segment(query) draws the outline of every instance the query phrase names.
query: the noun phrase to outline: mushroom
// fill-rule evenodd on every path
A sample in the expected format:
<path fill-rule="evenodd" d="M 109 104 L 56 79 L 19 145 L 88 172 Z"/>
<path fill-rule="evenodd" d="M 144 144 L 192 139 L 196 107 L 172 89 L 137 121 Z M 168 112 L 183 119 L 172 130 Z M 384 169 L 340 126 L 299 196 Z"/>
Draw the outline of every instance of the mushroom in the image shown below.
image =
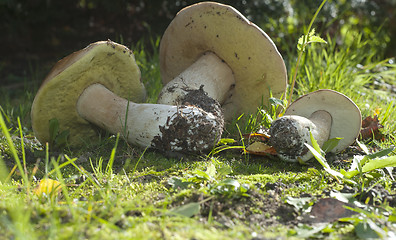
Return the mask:
<path fill-rule="evenodd" d="M 43 82 L 33 102 L 31 115 L 32 119 L 32 127 L 37 138 L 43 143 L 50 140 L 49 120 L 56 118 L 59 123 L 60 131 L 68 130 L 70 132 L 68 142 L 71 147 L 75 147 L 98 138 L 96 125 L 112 133 L 122 133 L 129 142 L 138 146 L 158 148 L 164 151 L 201 152 L 209 150 L 217 142 L 221 135 L 224 123 L 212 114 L 194 106 L 173 106 L 161 104 L 139 104 L 134 102 L 143 102 L 145 98 L 145 89 L 141 81 L 140 71 L 135 61 L 133 53 L 126 47 L 108 40 L 94 43 L 60 60 L 53 68 Z"/>
<path fill-rule="evenodd" d="M 224 111 L 224 119 L 229 120 L 236 115 L 254 113 L 261 104 L 266 105 L 270 95 L 279 98 L 286 92 L 287 75 L 284 62 L 279 52 L 270 37 L 257 26 L 252 23 L 233 7 L 227 5 L 211 2 L 201 2 L 182 9 L 172 21 L 166 30 L 161 40 L 160 47 L 160 69 L 163 83 L 166 84 L 159 96 L 158 103 L 173 105 L 183 103 L 184 96 L 192 90 L 197 90 L 202 86 L 207 95 L 221 104 Z"/>
<path fill-rule="evenodd" d="M 340 93 L 332 90 L 322 89 L 302 96 L 292 103 L 285 111 L 285 115 L 275 120 L 272 124 L 269 132 L 271 136 L 270 143 L 275 149 L 282 160 L 293 162 L 301 160 L 305 162 L 312 158 L 313 156 L 304 143 L 312 145 L 310 138 L 310 132 L 321 147 L 328 139 L 337 138 L 342 138 L 332 152 L 338 152 L 343 150 L 354 142 L 358 136 L 361 128 L 361 114 L 359 109 L 351 99 Z"/>

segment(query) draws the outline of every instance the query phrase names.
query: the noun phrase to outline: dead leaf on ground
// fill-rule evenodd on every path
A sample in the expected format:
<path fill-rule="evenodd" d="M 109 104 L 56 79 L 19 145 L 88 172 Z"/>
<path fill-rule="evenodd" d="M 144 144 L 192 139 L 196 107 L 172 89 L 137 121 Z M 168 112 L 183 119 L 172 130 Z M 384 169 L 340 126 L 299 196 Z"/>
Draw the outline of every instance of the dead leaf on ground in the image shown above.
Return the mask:
<path fill-rule="evenodd" d="M 266 144 L 262 142 L 257 142 L 254 142 L 247 147 L 246 150 L 247 153 L 255 155 L 277 155 L 276 151 L 273 147 Z"/>
<path fill-rule="evenodd" d="M 49 196 L 54 196 L 60 193 L 61 189 L 61 183 L 55 180 L 54 180 L 47 178 L 46 179 L 42 179 L 34 190 L 34 193 L 39 197 L 44 195 Z"/>
<path fill-rule="evenodd" d="M 334 198 L 322 198 L 324 199 L 319 199 L 312 207 L 310 214 L 310 220 L 317 223 L 321 222 L 332 222 L 336 220 L 354 215 L 356 212 L 350 210 L 345 208 L 345 206 L 352 206 L 348 204 Z"/>
<path fill-rule="evenodd" d="M 375 138 L 377 140 L 384 140 L 384 136 L 379 130 L 380 128 L 384 128 L 383 127 L 379 122 L 377 114 L 376 116 L 375 114 L 374 118 L 370 116 L 366 117 L 362 122 L 362 128 L 360 132 L 359 139 L 360 140 L 371 139 Z"/>
<path fill-rule="evenodd" d="M 246 139 L 251 140 L 257 139 L 261 141 L 266 141 L 271 137 L 267 134 L 263 133 L 251 133 L 249 134 L 245 134 L 241 135 Z"/>

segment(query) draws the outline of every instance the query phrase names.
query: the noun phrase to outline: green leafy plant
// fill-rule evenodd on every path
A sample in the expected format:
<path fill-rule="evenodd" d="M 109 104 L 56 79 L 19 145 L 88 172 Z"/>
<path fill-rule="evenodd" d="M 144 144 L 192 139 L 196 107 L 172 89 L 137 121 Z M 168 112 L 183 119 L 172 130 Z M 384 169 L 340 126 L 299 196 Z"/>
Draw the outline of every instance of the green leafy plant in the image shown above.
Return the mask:
<path fill-rule="evenodd" d="M 298 52 L 298 56 L 296 66 L 294 72 L 290 90 L 288 103 L 287 106 L 290 105 L 291 102 L 294 89 L 297 76 L 298 70 L 300 64 L 301 58 L 307 46 L 308 45 L 312 43 L 326 43 L 326 41 L 321 38 L 320 37 L 315 35 L 315 29 L 311 29 L 314 22 L 318 14 L 326 2 L 326 0 L 323 0 L 321 4 L 318 8 L 313 17 L 309 25 L 305 34 L 299 38 L 297 45 Z"/>
<path fill-rule="evenodd" d="M 239 197 L 248 196 L 247 192 L 249 189 L 248 185 L 239 183 L 237 180 L 227 177 L 232 171 L 231 167 L 223 163 L 213 160 L 207 167 L 206 171 L 204 171 L 197 169 L 183 179 L 176 177 L 171 178 L 168 182 L 174 189 L 186 189 L 193 186 L 203 188 L 208 194 L 227 197 Z"/>
<path fill-rule="evenodd" d="M 332 176 L 339 182 L 341 182 L 340 179 L 348 183 L 357 184 L 354 177 L 358 175 L 360 176 L 371 173 L 376 170 L 383 169 L 387 167 L 396 167 L 396 156 L 386 157 L 396 148 L 392 147 L 373 153 L 367 153 L 364 157 L 360 158 L 354 157 L 354 163 L 348 171 L 342 169 L 339 171 L 332 169 L 328 163 L 325 157 L 325 153 L 320 147 L 317 142 L 310 132 L 310 138 L 313 146 L 311 146 L 305 142 L 305 145 L 313 155 L 318 162 L 323 166 L 324 170 Z"/>
<path fill-rule="evenodd" d="M 191 202 L 174 208 L 170 209 L 166 212 L 167 215 L 171 215 L 188 217 L 192 217 L 200 212 L 201 208 L 201 204 L 213 199 L 213 197 L 209 197 L 199 202 Z"/>
<path fill-rule="evenodd" d="M 270 128 L 272 121 L 280 115 L 281 115 L 285 108 L 287 103 L 286 100 L 278 99 L 270 96 L 269 101 L 268 108 L 264 109 L 263 107 L 259 107 L 256 113 L 249 116 L 247 119 L 246 123 L 244 123 L 242 128 L 244 133 L 255 133 L 260 131 L 264 128 Z M 222 138 L 210 152 L 207 157 L 208 158 L 226 150 L 239 149 L 244 153 L 246 153 L 246 149 L 245 140 L 244 136 L 239 125 L 239 121 L 242 121 L 244 115 L 240 115 L 232 124 L 237 127 L 236 128 L 240 137 L 241 145 L 235 145 L 238 141 L 233 138 Z"/>
<path fill-rule="evenodd" d="M 390 224 L 392 224 L 391 218 L 394 218 L 396 216 L 394 212 L 388 210 L 383 208 L 376 208 L 369 206 L 363 206 L 363 208 L 353 207 L 346 206 L 345 208 L 356 212 L 358 214 L 351 217 L 339 219 L 341 220 L 339 221 L 352 223 L 354 226 L 354 231 L 357 236 L 361 239 L 385 239 L 392 238 L 391 235 L 388 235 Z"/>
<path fill-rule="evenodd" d="M 170 209 L 167 213 L 168 215 L 172 215 L 188 217 L 193 217 L 193 216 L 198 214 L 199 213 L 201 208 L 200 205 L 203 202 L 192 202 Z"/>

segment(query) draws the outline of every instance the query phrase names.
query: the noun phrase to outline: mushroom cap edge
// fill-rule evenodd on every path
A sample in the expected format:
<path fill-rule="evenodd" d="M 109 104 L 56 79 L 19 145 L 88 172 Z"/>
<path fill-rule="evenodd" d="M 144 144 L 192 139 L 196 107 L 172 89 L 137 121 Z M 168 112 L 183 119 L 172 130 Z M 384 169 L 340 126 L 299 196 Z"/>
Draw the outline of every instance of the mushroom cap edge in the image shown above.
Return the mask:
<path fill-rule="evenodd" d="M 341 151 L 353 143 L 358 136 L 360 132 L 362 119 L 360 110 L 354 102 L 350 98 L 343 94 L 333 90 L 327 89 L 321 89 L 302 96 L 295 100 L 285 111 L 285 115 L 296 115 L 308 118 L 315 112 L 319 110 L 324 110 L 330 113 L 332 117 L 332 127 L 331 127 L 329 139 L 337 137 L 341 137 L 342 138 L 332 152 L 337 152 Z"/>
<path fill-rule="evenodd" d="M 255 113 L 261 104 L 266 105 L 272 91 L 272 96 L 279 98 L 285 93 L 287 82 L 287 71 L 282 57 L 270 37 L 262 30 L 247 19 L 233 7 L 215 2 L 201 2 L 187 7 L 179 11 L 166 30 L 161 40 L 160 49 L 160 67 L 163 83 L 166 84 L 186 69 L 207 51 L 213 52 L 228 64 L 234 73 L 236 83 L 233 95 L 223 105 L 226 120 L 232 118 L 235 114 L 250 113 Z"/>

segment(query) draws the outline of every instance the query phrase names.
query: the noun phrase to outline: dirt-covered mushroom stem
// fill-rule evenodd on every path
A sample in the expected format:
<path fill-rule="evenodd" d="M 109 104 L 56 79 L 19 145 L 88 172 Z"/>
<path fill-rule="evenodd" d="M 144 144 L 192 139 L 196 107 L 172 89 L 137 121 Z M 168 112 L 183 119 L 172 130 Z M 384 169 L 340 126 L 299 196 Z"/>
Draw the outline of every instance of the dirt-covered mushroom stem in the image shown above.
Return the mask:
<path fill-rule="evenodd" d="M 341 138 L 337 146 L 331 152 L 338 152 L 343 150 L 354 142 L 360 133 L 361 123 L 361 114 L 359 109 L 351 99 L 340 93 L 332 90 L 322 89 L 302 96 L 292 103 L 286 110 L 284 116 L 277 119 L 272 123 L 270 130 L 270 143 L 276 150 L 281 159 L 290 162 L 307 161 L 313 157 L 304 143 L 312 145 L 310 138 L 310 132 L 318 143 L 320 147 L 329 139 L 334 138 Z"/>
<path fill-rule="evenodd" d="M 128 141 L 133 144 L 144 147 L 151 147 L 166 151 L 203 152 L 210 150 L 219 139 L 221 135 L 223 126 L 223 122 L 212 114 L 204 111 L 200 108 L 193 106 L 175 106 L 159 104 L 138 104 L 119 97 L 103 86 L 99 84 L 93 84 L 84 90 L 77 103 L 77 110 L 81 117 L 94 124 L 112 133 L 120 133 L 124 134 Z"/>
<path fill-rule="evenodd" d="M 297 162 L 299 157 L 304 162 L 310 159 L 312 155 L 308 150 L 304 143 L 312 145 L 310 138 L 310 132 L 321 147 L 324 142 L 328 140 L 330 132 L 332 120 L 331 116 L 328 112 L 321 110 L 315 112 L 308 118 L 294 115 L 284 116 L 274 121 L 271 126 L 270 131 L 270 143 L 276 150 L 279 157 L 286 161 Z"/>

